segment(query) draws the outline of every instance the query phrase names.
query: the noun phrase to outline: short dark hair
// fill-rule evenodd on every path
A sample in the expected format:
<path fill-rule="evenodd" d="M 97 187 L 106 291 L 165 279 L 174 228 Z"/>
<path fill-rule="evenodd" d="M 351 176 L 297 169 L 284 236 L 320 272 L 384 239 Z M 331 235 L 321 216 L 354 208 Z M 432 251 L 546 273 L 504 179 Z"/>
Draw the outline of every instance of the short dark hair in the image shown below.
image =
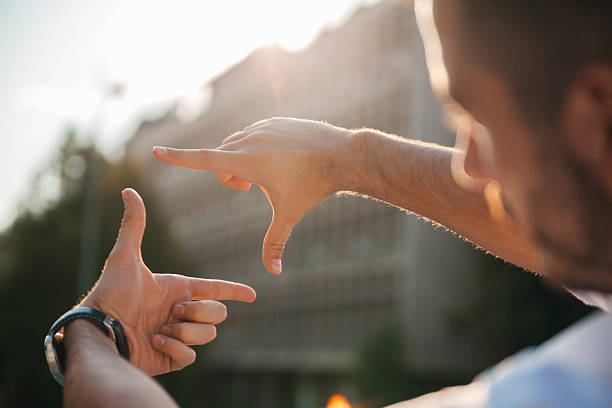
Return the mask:
<path fill-rule="evenodd" d="M 580 70 L 590 64 L 612 63 L 612 0 L 463 0 L 459 1 L 460 29 L 473 53 L 471 57 L 500 73 L 508 82 L 524 116 L 533 125 L 550 124 L 558 119 L 559 109 L 571 81 Z"/>

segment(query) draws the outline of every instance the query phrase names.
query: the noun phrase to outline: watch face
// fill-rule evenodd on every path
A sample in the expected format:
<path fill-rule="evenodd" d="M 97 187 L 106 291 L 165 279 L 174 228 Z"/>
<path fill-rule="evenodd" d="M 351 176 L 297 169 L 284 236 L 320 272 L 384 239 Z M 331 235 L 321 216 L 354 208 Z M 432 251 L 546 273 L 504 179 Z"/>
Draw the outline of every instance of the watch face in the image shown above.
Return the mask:
<path fill-rule="evenodd" d="M 53 342 L 53 334 L 48 334 L 45 338 L 44 342 L 44 346 L 45 354 L 49 367 L 50 372 L 56 381 L 61 385 L 63 385 L 63 375 L 60 366 L 58 358 Z"/>

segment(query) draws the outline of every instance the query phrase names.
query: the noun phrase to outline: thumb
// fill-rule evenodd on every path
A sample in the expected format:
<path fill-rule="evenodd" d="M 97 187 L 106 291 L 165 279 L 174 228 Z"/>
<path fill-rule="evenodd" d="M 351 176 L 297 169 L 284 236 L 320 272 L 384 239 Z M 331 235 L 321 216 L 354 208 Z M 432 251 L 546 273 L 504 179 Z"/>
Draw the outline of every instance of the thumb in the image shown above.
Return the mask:
<path fill-rule="evenodd" d="M 127 251 L 134 251 L 139 252 L 146 223 L 146 216 L 145 207 L 143 201 L 136 191 L 130 188 L 122 190 L 122 196 L 124 203 L 124 214 L 117 240 L 115 244 L 115 249 L 120 253 Z"/>
<path fill-rule="evenodd" d="M 277 275 L 282 272 L 282 257 L 286 242 L 290 235 L 295 222 L 292 222 L 280 215 L 275 211 L 273 215 L 272 221 L 267 231 L 263 244 L 262 259 L 265 267 L 269 273 Z"/>

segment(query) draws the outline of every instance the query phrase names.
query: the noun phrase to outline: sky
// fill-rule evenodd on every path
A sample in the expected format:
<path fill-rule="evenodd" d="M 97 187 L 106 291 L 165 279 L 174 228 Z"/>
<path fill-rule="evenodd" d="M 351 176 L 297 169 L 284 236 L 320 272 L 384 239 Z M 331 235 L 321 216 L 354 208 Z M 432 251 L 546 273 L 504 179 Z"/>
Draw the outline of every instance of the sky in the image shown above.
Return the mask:
<path fill-rule="evenodd" d="M 96 144 L 111 158 L 120 154 L 122 145 L 131 135 L 141 120 L 158 115 L 179 101 L 186 121 L 205 104 L 205 93 L 202 89 L 207 80 L 243 58 L 256 48 L 268 44 L 278 44 L 290 50 L 298 50 L 308 45 L 324 27 L 334 27 L 346 20 L 359 6 L 374 3 L 378 0 L 223 0 L 219 1 L 201 0 L 58 0 L 50 1 L 28 0 L 0 0 L 0 138 L 3 148 L 0 170 L 2 185 L 0 196 L 0 232 L 9 225 L 25 201 L 31 180 L 42 171 L 58 149 L 65 130 L 73 125 L 84 135 L 95 135 Z M 105 90 L 116 84 L 122 85 L 123 93 L 101 103 Z"/>

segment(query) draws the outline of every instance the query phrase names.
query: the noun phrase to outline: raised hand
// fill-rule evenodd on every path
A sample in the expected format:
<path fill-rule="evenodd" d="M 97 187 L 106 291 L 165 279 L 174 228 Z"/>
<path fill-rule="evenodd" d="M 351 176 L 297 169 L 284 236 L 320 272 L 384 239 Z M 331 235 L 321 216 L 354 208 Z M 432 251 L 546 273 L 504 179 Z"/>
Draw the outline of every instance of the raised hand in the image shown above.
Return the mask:
<path fill-rule="evenodd" d="M 202 279 L 169 274 L 153 274 L 142 261 L 140 248 L 146 220 L 144 202 L 133 189 L 126 189 L 121 193 L 126 207 L 118 237 L 100 278 L 92 290 L 82 302 L 81 306 L 93 307 L 119 319 L 124 327 L 129 343 L 132 363 L 148 374 L 155 375 L 181 369 L 195 361 L 195 352 L 189 345 L 206 344 L 216 337 L 215 325 L 226 318 L 226 307 L 217 300 L 233 300 L 251 302 L 255 299 L 255 290 L 245 285 L 223 281 Z"/>
<path fill-rule="evenodd" d="M 155 157 L 167 163 L 189 168 L 213 171 L 224 186 L 239 190 L 248 190 L 252 184 L 256 184 L 265 192 L 273 210 L 272 220 L 263 242 L 262 259 L 265 267 L 271 274 L 280 274 L 282 270 L 281 260 L 285 244 L 293 228 L 309 210 L 321 203 L 326 197 L 337 191 L 352 188 L 358 176 L 350 170 L 355 167 L 355 157 L 348 154 L 354 141 L 351 131 L 315 121 L 285 118 L 273 118 L 258 122 L 226 138 L 217 149 L 176 149 L 156 146 L 153 150 Z"/>

